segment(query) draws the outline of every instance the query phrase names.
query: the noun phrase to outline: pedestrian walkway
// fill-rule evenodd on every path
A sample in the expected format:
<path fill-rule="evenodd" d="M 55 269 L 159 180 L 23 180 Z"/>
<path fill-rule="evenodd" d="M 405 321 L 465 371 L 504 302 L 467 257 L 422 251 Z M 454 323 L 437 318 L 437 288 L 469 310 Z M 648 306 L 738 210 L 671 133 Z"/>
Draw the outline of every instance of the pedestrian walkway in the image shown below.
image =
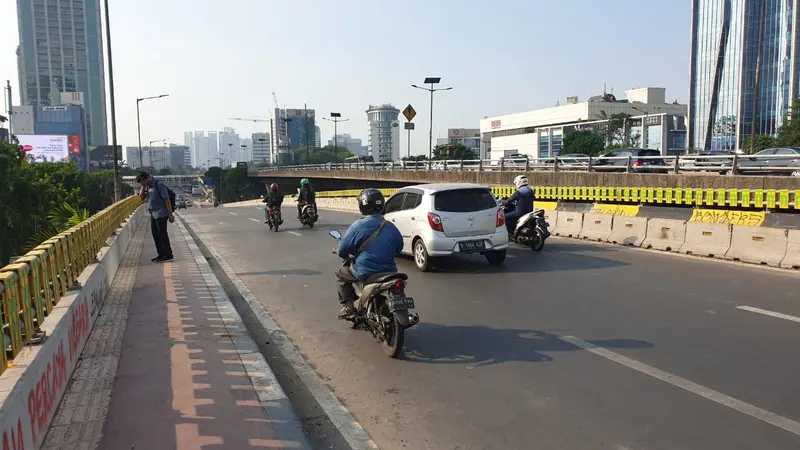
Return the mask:
<path fill-rule="evenodd" d="M 150 450 L 310 448 L 304 437 L 301 426 L 284 394 L 201 253 L 181 223 L 169 227 L 175 261 L 160 264 L 149 262 L 154 253 L 150 226 L 142 226 L 130 245 L 45 441 L 44 449 L 135 449 Z"/>

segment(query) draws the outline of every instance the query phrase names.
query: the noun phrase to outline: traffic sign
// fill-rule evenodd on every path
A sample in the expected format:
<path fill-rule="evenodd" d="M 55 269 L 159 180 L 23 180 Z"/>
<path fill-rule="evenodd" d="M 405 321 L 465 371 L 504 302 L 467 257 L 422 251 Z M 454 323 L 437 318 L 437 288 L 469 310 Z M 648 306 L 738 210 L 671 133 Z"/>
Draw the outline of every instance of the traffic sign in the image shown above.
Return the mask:
<path fill-rule="evenodd" d="M 414 126 L 415 124 L 411 122 L 406 122 L 404 125 L 404 129 L 409 130 L 414 130 L 415 128 Z"/>
<path fill-rule="evenodd" d="M 417 113 L 416 112 L 414 108 L 409 104 L 402 112 L 405 117 L 409 122 L 413 120 Z"/>

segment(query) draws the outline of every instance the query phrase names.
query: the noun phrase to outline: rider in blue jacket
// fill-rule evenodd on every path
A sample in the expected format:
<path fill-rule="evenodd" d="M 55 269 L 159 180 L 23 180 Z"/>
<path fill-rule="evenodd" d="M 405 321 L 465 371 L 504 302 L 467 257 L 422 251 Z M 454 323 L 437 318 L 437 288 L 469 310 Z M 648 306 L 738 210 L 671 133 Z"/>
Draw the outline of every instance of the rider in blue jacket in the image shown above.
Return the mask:
<path fill-rule="evenodd" d="M 516 205 L 515 210 L 507 213 L 505 216 L 507 229 L 509 233 L 513 233 L 515 229 L 518 219 L 522 216 L 533 211 L 534 201 L 534 195 L 533 191 L 528 185 L 528 178 L 524 175 L 519 175 L 514 179 L 514 184 L 517 189 L 507 201 L 507 203 L 511 203 Z"/>
<path fill-rule="evenodd" d="M 394 256 L 403 250 L 403 241 L 402 236 L 396 226 L 390 222 L 385 221 L 382 215 L 385 202 L 383 194 L 378 189 L 366 189 L 358 195 L 359 210 L 364 217 L 358 220 L 351 225 L 340 242 L 337 251 L 338 255 L 344 259 L 351 255 L 355 256 L 353 264 L 345 264 L 336 272 L 339 300 L 343 307 L 338 318 L 349 318 L 357 313 L 354 302 L 358 299 L 352 284 L 364 280 L 374 274 L 384 272 L 397 272 Z M 382 226 L 379 232 L 362 248 L 365 242 Z"/>

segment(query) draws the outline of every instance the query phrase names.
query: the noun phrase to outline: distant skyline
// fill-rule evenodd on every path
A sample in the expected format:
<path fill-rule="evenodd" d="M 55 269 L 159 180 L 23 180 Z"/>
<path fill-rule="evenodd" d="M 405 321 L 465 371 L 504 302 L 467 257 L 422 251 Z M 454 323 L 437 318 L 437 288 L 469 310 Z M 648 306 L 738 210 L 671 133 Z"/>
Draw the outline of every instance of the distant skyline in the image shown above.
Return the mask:
<path fill-rule="evenodd" d="M 416 129 L 412 134 L 412 154 L 428 153 L 429 96 L 409 86 L 421 83 L 426 76 L 442 76 L 442 86 L 453 86 L 454 90 L 435 94 L 433 138 L 446 137 L 447 128 L 476 128 L 482 117 L 521 112 L 562 104 L 566 96 L 576 95 L 583 99 L 602 92 L 605 82 L 619 98 L 632 87 L 651 86 L 665 87 L 670 101 L 688 102 L 690 1 L 662 2 L 567 0 L 558 3 L 542 0 L 483 2 L 464 0 L 454 9 L 452 4 L 409 0 L 400 7 L 362 0 L 301 3 L 240 0 L 226 3 L 223 9 L 213 0 L 140 0 L 136 2 L 110 1 L 119 145 L 136 145 L 136 98 L 167 93 L 170 97 L 141 103 L 142 142 L 165 138 L 182 144 L 184 131 L 234 128 L 243 136 L 270 131 L 268 123 L 230 121 L 231 117 L 268 118 L 276 92 L 279 107 L 297 108 L 306 103 L 322 117 L 334 111 L 351 120 L 339 124 L 338 132 L 366 138 L 369 128 L 365 111 L 370 104 L 391 103 L 401 109 L 410 103 L 417 109 Z M 18 44 L 16 2 L 5 0 L 0 7 L 0 80 L 10 79 L 18 105 L 19 87 L 15 52 Z M 318 120 L 323 143 L 333 136 L 333 123 Z M 188 10 L 194 15 L 190 27 L 175 27 L 184 23 Z M 215 65 L 209 55 L 225 55 L 224 62 Z M 400 147 L 406 149 L 405 133 L 400 133 Z M 149 24 L 144 34 L 141 23 Z M 310 6 L 316 14 L 306 14 Z M 295 21 L 302 16 L 302 27 Z"/>

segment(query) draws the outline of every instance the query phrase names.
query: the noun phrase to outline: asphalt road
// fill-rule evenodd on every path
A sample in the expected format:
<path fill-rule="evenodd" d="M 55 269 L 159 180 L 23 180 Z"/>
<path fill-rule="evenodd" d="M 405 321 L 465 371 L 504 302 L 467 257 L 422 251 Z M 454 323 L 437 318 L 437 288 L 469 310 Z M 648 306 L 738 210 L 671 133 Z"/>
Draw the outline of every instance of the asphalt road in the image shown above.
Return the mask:
<path fill-rule="evenodd" d="M 257 207 L 191 208 L 183 212 L 268 309 L 310 363 L 382 449 L 685 449 L 799 449 L 800 437 L 800 322 L 739 308 L 745 306 L 800 317 L 800 278 L 799 274 L 553 238 L 540 254 L 519 248 L 512 251 L 503 268 L 490 268 L 481 256 L 442 261 L 434 273 L 419 273 L 408 258 L 399 260 L 400 269 L 410 274 L 408 293 L 415 297 L 421 324 L 407 332 L 404 359 L 390 360 L 369 333 L 350 330 L 335 318 L 338 311 L 333 274 L 340 262 L 330 251 L 336 242 L 326 234 L 331 229 L 345 230 L 357 215 L 322 210 L 322 219 L 313 230 L 302 229 L 293 217 L 293 203 L 284 204 L 285 228 L 274 234 L 263 223 L 263 210 Z"/>

